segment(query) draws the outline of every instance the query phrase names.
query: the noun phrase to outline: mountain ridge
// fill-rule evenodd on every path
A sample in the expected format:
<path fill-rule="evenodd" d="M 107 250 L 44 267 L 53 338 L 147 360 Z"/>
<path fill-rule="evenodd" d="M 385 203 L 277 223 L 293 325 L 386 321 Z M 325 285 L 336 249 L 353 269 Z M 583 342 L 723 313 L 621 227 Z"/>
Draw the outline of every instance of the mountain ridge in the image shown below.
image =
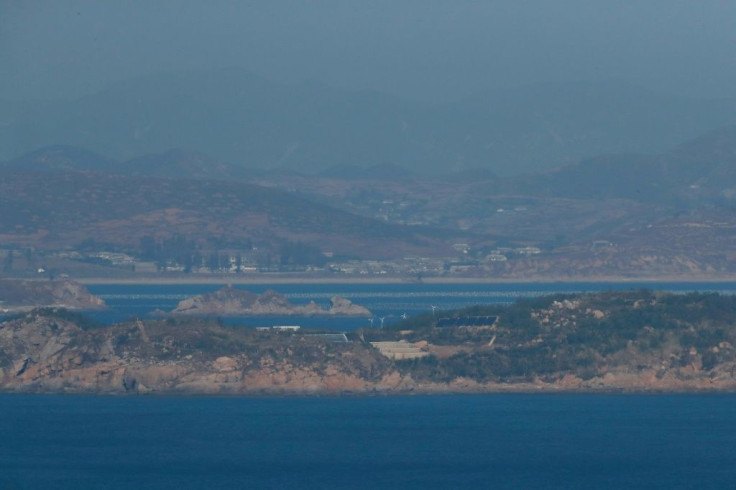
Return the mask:
<path fill-rule="evenodd" d="M 279 84 L 240 69 L 163 74 L 117 84 L 97 94 L 71 101 L 10 104 L 6 124 L 0 127 L 1 158 L 7 159 L 45 145 L 61 142 L 86 147 L 123 161 L 178 147 L 195 148 L 222 161 L 253 169 L 270 169 L 286 166 L 313 174 L 337 165 L 355 165 L 366 168 L 391 161 L 413 172 L 438 174 L 482 166 L 504 176 L 551 168 L 597 154 L 623 152 L 661 152 L 674 144 L 718 127 L 736 123 L 736 103 L 731 100 L 706 100 L 660 95 L 616 82 L 545 85 L 481 94 L 453 104 L 436 105 L 420 103 L 372 91 L 346 91 L 319 84 Z"/>

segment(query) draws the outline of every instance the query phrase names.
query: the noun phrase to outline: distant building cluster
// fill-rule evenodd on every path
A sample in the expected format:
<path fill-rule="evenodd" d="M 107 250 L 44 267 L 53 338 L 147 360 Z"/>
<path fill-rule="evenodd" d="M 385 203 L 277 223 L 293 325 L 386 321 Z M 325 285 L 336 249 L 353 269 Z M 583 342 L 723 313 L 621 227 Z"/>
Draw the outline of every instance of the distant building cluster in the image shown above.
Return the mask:
<path fill-rule="evenodd" d="M 127 252 L 103 250 L 67 250 L 55 252 L 37 252 L 5 251 L 3 269 L 7 272 L 14 268 L 16 259 L 22 262 L 19 266 L 31 265 L 34 271 L 38 268 L 49 269 L 41 258 L 72 263 L 76 262 L 120 269 L 137 274 L 177 273 L 184 274 L 230 274 L 237 275 L 267 273 L 310 273 L 330 275 L 404 277 L 419 280 L 424 277 L 439 277 L 450 275 L 473 277 L 491 273 L 511 260 L 543 254 L 542 249 L 534 246 L 506 247 L 481 247 L 459 240 L 448 247 L 448 256 L 440 257 L 406 256 L 402 258 L 380 260 L 339 258 L 331 249 L 321 250 L 298 245 L 279 255 L 266 247 L 237 250 L 204 251 L 200 249 L 181 254 L 160 255 L 159 258 L 153 257 L 155 249 L 147 256 L 138 256 Z M 601 248 L 611 246 L 610 242 L 594 241 L 593 248 Z M 57 270 L 73 274 L 74 267 Z M 298 260 L 287 259 L 301 253 Z"/>

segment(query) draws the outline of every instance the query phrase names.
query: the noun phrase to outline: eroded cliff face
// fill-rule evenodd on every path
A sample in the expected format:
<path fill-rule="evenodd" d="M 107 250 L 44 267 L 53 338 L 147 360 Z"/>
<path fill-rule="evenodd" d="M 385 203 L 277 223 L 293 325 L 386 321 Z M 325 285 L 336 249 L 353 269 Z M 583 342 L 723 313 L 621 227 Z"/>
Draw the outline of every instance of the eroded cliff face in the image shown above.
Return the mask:
<path fill-rule="evenodd" d="M 337 344 L 315 337 L 278 333 L 227 329 L 207 321 L 172 321 L 136 322 L 85 331 L 71 321 L 61 319 L 47 312 L 35 311 L 22 317 L 0 324 L 0 390 L 21 392 L 128 393 L 165 393 L 237 394 L 258 393 L 325 393 L 387 391 L 401 386 L 402 379 L 389 360 L 359 343 Z"/>
<path fill-rule="evenodd" d="M 216 394 L 469 393 L 515 391 L 647 391 L 736 390 L 736 363 L 731 361 L 704 368 L 701 353 L 693 352 L 686 363 L 668 364 L 654 357 L 645 363 L 640 355 L 635 362 L 622 358 L 618 362 L 593 373 L 563 371 L 527 380 L 483 381 L 468 375 L 444 379 L 438 370 L 428 377 L 418 377 L 411 363 L 398 364 L 358 338 L 347 344 L 336 344 L 318 337 L 292 333 L 224 328 L 214 322 L 193 319 L 132 322 L 101 328 L 85 330 L 76 322 L 47 310 L 38 310 L 0 324 L 0 390 L 10 392 L 131 394 L 154 393 Z M 416 345 L 436 356 L 449 355 L 448 347 L 424 343 Z M 472 372 L 472 362 L 466 371 Z"/>

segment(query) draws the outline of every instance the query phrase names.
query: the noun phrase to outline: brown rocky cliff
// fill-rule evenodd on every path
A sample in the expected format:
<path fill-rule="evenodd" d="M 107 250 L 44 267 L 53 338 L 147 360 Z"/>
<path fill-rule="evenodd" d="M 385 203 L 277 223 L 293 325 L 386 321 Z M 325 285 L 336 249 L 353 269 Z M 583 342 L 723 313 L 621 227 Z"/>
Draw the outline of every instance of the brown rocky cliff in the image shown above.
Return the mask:
<path fill-rule="evenodd" d="M 335 344 L 317 337 L 249 330 L 227 329 L 205 321 L 161 321 L 145 322 L 145 337 L 136 322 L 85 331 L 74 323 L 41 311 L 35 311 L 21 317 L 0 324 L 0 390 L 17 392 L 134 393 L 156 392 L 163 393 L 329 393 L 383 391 L 395 389 L 402 379 L 390 361 L 362 343 Z"/>

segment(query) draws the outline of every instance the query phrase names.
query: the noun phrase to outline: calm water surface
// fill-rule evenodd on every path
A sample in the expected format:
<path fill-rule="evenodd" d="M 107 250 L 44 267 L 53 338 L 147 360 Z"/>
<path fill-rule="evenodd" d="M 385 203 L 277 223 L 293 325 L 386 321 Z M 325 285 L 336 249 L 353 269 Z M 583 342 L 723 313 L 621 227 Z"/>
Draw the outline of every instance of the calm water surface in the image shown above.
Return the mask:
<path fill-rule="evenodd" d="M 736 395 L 701 396 L 523 395 L 331 398 L 213 398 L 38 396 L 0 395 L 0 489 L 88 489 L 303 488 L 507 488 L 511 489 L 736 488 Z M 430 311 L 431 304 L 446 309 L 482 303 L 507 303 L 521 297 L 560 292 L 596 291 L 645 287 L 678 292 L 699 291 L 736 292 L 735 283 L 555 284 L 434 285 L 286 285 L 276 288 L 297 305 L 312 300 L 324 305 L 333 294 L 340 294 L 395 322 L 403 312 L 412 315 Z M 97 318 L 107 323 L 159 309 L 170 310 L 183 298 L 217 289 L 217 285 L 109 285 L 89 287 L 112 307 Z M 245 325 L 295 324 L 345 330 L 367 325 L 367 319 L 315 319 L 287 317 L 232 319 Z M 269 285 L 243 287 L 260 293 Z"/>
<path fill-rule="evenodd" d="M 219 488 L 557 488 L 561 489 L 678 488 L 735 488 L 736 478 L 736 395 L 624 396 L 602 395 L 519 395 L 334 398 L 207 398 L 46 396 L 0 395 L 0 488 L 114 489 L 133 488 L 170 489 Z"/>
<path fill-rule="evenodd" d="M 736 283 L 693 283 L 533 283 L 517 284 L 507 283 L 485 284 L 286 284 L 275 285 L 261 284 L 237 285 L 233 286 L 259 294 L 272 287 L 283 294 L 294 304 L 305 304 L 312 300 L 326 309 L 332 296 L 339 295 L 368 308 L 374 315 L 374 325 L 378 326 L 383 316 L 386 324 L 398 321 L 404 313 L 410 316 L 430 312 L 433 305 L 445 310 L 480 304 L 510 303 L 521 297 L 531 297 L 554 293 L 571 293 L 644 288 L 677 292 L 704 291 L 716 291 L 728 294 L 736 294 Z M 145 317 L 154 310 L 171 311 L 181 299 L 218 290 L 222 285 L 211 284 L 139 285 L 124 284 L 120 285 L 89 285 L 90 292 L 103 298 L 110 307 L 108 311 L 91 313 L 98 320 L 107 323 L 124 320 L 131 316 Z M 343 331 L 369 326 L 368 318 L 290 317 L 246 317 L 227 319 L 227 323 L 248 326 L 301 324 L 306 327 L 317 327 Z"/>

